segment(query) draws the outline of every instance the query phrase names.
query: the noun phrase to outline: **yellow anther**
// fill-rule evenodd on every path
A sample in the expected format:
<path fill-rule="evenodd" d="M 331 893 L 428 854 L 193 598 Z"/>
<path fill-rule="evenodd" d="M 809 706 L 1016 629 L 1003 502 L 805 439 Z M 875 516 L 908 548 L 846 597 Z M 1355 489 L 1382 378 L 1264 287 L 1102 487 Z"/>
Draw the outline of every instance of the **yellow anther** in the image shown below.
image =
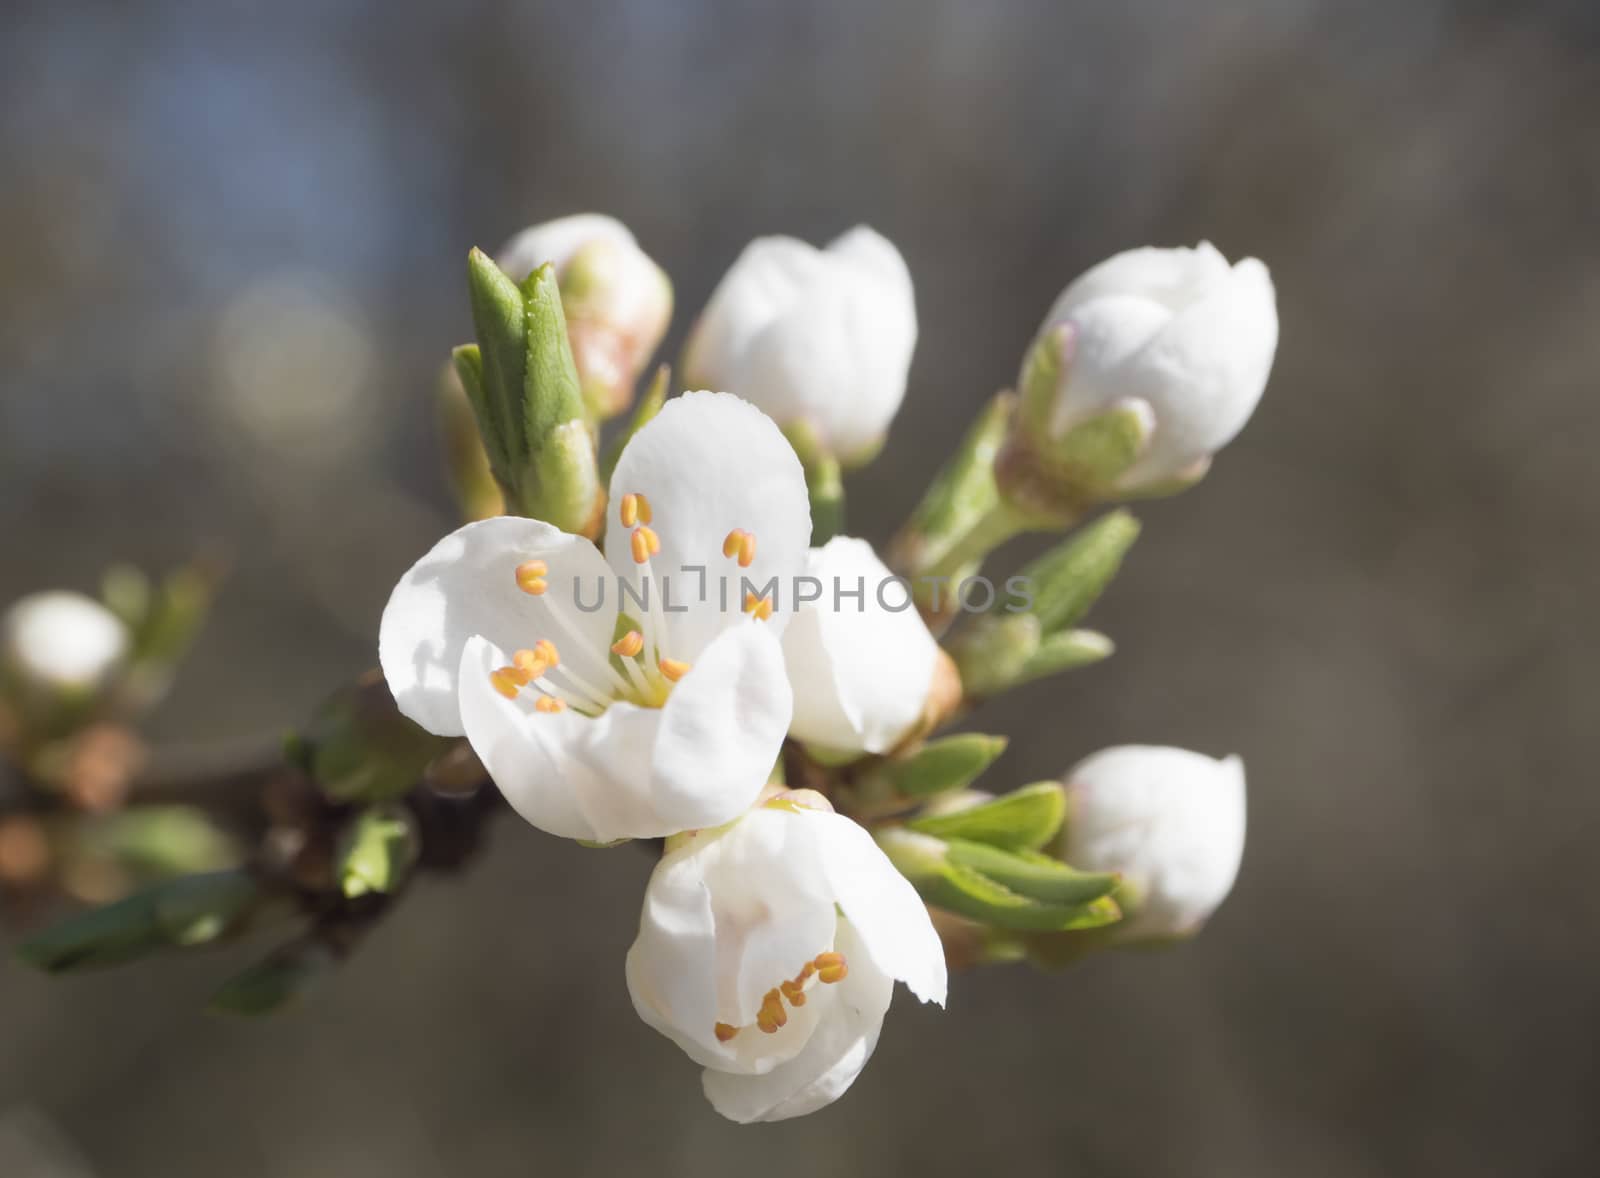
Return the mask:
<path fill-rule="evenodd" d="M 748 568 L 753 563 L 756 552 L 756 538 L 752 533 L 744 532 L 740 538 L 738 561 L 739 567 Z"/>
<path fill-rule="evenodd" d="M 770 596 L 759 596 L 753 592 L 746 592 L 743 608 L 744 612 L 753 614 L 757 619 L 766 620 L 770 618 L 773 611 L 772 600 Z"/>
<path fill-rule="evenodd" d="M 772 1034 L 786 1024 L 788 1017 L 784 1008 L 780 989 L 774 988 L 765 995 L 760 1009 L 757 1015 L 757 1026 L 763 1033 Z"/>
<path fill-rule="evenodd" d="M 548 572 L 548 567 L 546 561 L 535 559 L 518 565 L 515 572 L 516 583 L 521 590 L 532 595 L 541 595 L 549 588 L 545 579 Z"/>
<path fill-rule="evenodd" d="M 625 658 L 631 658 L 639 654 L 643 648 L 644 642 L 642 634 L 636 630 L 631 630 L 611 646 L 612 653 Z"/>
<path fill-rule="evenodd" d="M 663 658 L 658 661 L 658 670 L 669 681 L 675 683 L 681 679 L 690 669 L 690 664 L 679 660 L 668 658 Z"/>
<path fill-rule="evenodd" d="M 644 563 L 649 557 L 660 551 L 660 539 L 651 528 L 641 525 L 633 531 L 631 538 L 631 552 L 636 563 Z"/>
<path fill-rule="evenodd" d="M 639 497 L 635 494 L 625 494 L 622 498 L 619 509 L 620 519 L 623 527 L 631 529 L 636 525 L 639 519 Z"/>
<path fill-rule="evenodd" d="M 490 673 L 489 678 L 491 684 L 496 691 L 507 699 L 516 699 L 522 684 L 517 683 L 514 677 L 515 672 L 509 668 L 501 668 Z"/>
<path fill-rule="evenodd" d="M 560 713 L 566 709 L 567 705 L 564 700 L 554 696 L 543 695 L 536 702 L 534 706 L 538 712 L 548 714 Z"/>
<path fill-rule="evenodd" d="M 826 952 L 813 959 L 819 981 L 825 984 L 832 984 L 843 980 L 848 974 L 848 966 L 843 954 L 836 952 Z"/>
<path fill-rule="evenodd" d="M 516 669 L 526 675 L 528 680 L 536 679 L 543 675 L 548 668 L 547 662 L 532 649 L 522 649 L 515 652 L 513 656 L 513 663 Z"/>
<path fill-rule="evenodd" d="M 637 516 L 640 523 L 648 525 L 653 522 L 653 514 L 651 506 L 645 495 L 638 493 L 635 497 L 637 506 Z"/>
<path fill-rule="evenodd" d="M 725 1043 L 731 1041 L 738 1033 L 739 1028 L 722 1022 L 717 1022 L 714 1026 L 714 1034 L 718 1041 Z"/>
<path fill-rule="evenodd" d="M 800 981 L 784 981 L 779 987 L 784 997 L 794 1006 L 798 1008 L 805 1005 L 807 999 L 803 987 L 804 983 Z"/>
<path fill-rule="evenodd" d="M 735 528 L 726 536 L 723 547 L 723 556 L 732 558 L 739 554 L 741 549 L 741 541 L 744 533 L 742 529 Z"/>
<path fill-rule="evenodd" d="M 558 667 L 561 661 L 559 653 L 553 642 L 547 639 L 540 639 L 533 648 L 532 652 L 536 659 L 544 663 L 549 667 Z"/>

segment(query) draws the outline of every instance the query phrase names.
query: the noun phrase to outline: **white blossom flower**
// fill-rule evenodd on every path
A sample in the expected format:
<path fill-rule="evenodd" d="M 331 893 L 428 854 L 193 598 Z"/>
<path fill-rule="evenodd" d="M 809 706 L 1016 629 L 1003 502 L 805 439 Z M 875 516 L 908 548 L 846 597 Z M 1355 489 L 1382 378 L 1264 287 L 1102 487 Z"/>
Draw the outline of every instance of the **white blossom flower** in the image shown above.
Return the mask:
<path fill-rule="evenodd" d="M 822 446 L 845 461 L 867 456 L 879 445 L 904 396 L 917 327 L 911 277 L 895 245 L 863 225 L 849 231 L 821 250 L 789 237 L 763 237 L 749 244 L 716 288 L 685 346 L 684 373 L 689 382 L 731 389 L 754 402 L 785 428 L 799 424 L 811 429 Z"/>
<path fill-rule="evenodd" d="M 672 286 L 666 274 L 638 245 L 629 228 L 610 216 L 586 212 L 556 219 L 523 230 L 505 246 L 496 262 L 518 284 L 543 263 L 553 264 L 560 287 L 574 361 L 588 401 L 605 417 L 620 411 L 631 398 L 635 381 L 668 329 L 673 305 Z"/>
<path fill-rule="evenodd" d="M 123 622 L 101 603 L 82 594 L 62 589 L 31 594 L 17 601 L 6 611 L 3 627 L 4 664 L 28 686 L 49 691 L 91 691 L 101 687 L 121 665 L 128 652 L 129 634 Z"/>
<path fill-rule="evenodd" d="M 401 711 L 433 733 L 466 736 L 501 790 L 528 821 L 555 835 L 595 841 L 656 836 L 726 822 L 750 806 L 767 780 L 789 723 L 792 704 L 779 637 L 793 610 L 779 591 L 802 567 L 811 526 L 800 464 L 777 428 L 754 407 L 729 394 L 699 392 L 673 399 L 629 442 L 613 474 L 604 555 L 589 541 L 535 520 L 501 517 L 470 524 L 449 535 L 400 579 L 383 616 L 379 660 Z"/>
<path fill-rule="evenodd" d="M 865 540 L 838 536 L 809 554 L 807 573 L 820 597 L 802 607 L 784 634 L 784 652 L 796 703 L 790 732 L 803 741 L 840 753 L 883 753 L 892 750 L 919 721 L 931 690 L 939 648 L 911 601 L 908 587 L 894 582 L 891 574 Z"/>
<path fill-rule="evenodd" d="M 852 1084 L 872 1054 L 896 978 L 904 982 L 919 999 L 944 1005 L 948 978 L 941 944 L 922 901 L 861 826 L 833 812 L 825 799 L 810 790 L 781 794 L 724 829 L 700 831 L 674 841 L 650 878 L 637 937 L 627 956 L 626 977 L 638 1014 L 704 1067 L 704 1091 L 720 1114 L 740 1122 L 781 1120 L 811 1112 L 837 1099 Z"/>
<path fill-rule="evenodd" d="M 1066 288 L 1048 313 L 1041 331 L 1057 333 L 1063 353 L 1062 375 L 1049 421 L 1052 436 L 1059 437 L 1080 421 L 1119 404 L 1143 406 L 1152 430 L 1147 451 L 1119 480 L 1124 491 L 1198 476 L 1211 455 L 1239 434 L 1262 396 L 1275 353 L 1278 331 L 1274 288 L 1266 266 L 1252 257 L 1231 266 L 1213 246 L 1203 241 L 1197 248 L 1141 248 L 1120 253 L 1087 271 Z"/>
<path fill-rule="evenodd" d="M 1070 805 L 1062 854 L 1066 862 L 1085 870 L 1123 873 L 1125 921 L 1119 928 L 1124 939 L 1160 938 L 1192 934 L 1226 898 L 1236 878 L 1243 853 L 1246 822 L 1244 766 L 1237 756 L 1219 760 L 1181 748 L 1153 746 L 1117 746 L 1094 754 L 1073 768 L 1064 779 Z"/>

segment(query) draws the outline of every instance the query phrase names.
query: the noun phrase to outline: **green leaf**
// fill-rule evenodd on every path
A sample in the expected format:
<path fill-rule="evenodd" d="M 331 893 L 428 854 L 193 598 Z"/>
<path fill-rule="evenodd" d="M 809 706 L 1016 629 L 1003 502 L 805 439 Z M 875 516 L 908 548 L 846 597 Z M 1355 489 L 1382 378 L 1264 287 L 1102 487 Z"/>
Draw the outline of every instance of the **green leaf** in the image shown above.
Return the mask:
<path fill-rule="evenodd" d="M 1119 877 L 1115 874 L 1081 872 L 1046 855 L 1026 850 L 1012 851 L 981 843 L 950 839 L 946 842 L 950 862 L 978 871 L 990 880 L 1012 891 L 1045 903 L 1064 905 L 1078 905 L 1111 894 L 1118 885 Z"/>
<path fill-rule="evenodd" d="M 950 813 L 920 817 L 906 824 L 910 830 L 944 839 L 959 839 L 1009 849 L 1037 850 L 1056 836 L 1065 817 L 1066 801 L 1064 792 L 1058 782 L 1046 781 L 1026 786 L 988 802 Z"/>
<path fill-rule="evenodd" d="M 1090 894 L 1101 882 L 1076 881 L 1071 891 L 1063 879 L 1050 873 L 1033 857 L 985 848 L 977 852 L 902 828 L 879 831 L 876 839 L 899 871 L 914 885 L 926 903 L 990 927 L 1021 931 L 1052 931 L 1098 927 L 1120 919 L 1120 910 L 1110 894 L 1100 894 L 1086 901 L 1062 903 L 1041 900 L 1007 885 L 971 863 L 979 861 L 1031 889 L 1058 894 Z"/>
<path fill-rule="evenodd" d="M 527 458 L 520 408 L 527 361 L 527 316 L 523 293 L 487 254 L 475 248 L 469 253 L 469 283 L 471 310 L 480 351 L 482 404 L 488 413 L 479 412 L 486 448 L 491 455 L 504 454 L 506 469 L 514 480 L 517 466 Z M 471 384 L 467 384 L 469 397 L 474 396 Z"/>
<path fill-rule="evenodd" d="M 1115 482 L 1146 452 L 1151 436 L 1152 413 L 1146 401 L 1132 400 L 1076 424 L 1063 436 L 1045 445 L 1048 465 L 1064 484 L 1084 492 L 1089 499 L 1113 497 Z"/>
<path fill-rule="evenodd" d="M 246 1017 L 255 1017 L 280 1012 L 301 1000 L 311 987 L 334 967 L 337 959 L 329 947 L 310 938 L 285 946 L 224 983 L 212 997 L 207 1008 L 214 1013 Z"/>
<path fill-rule="evenodd" d="M 546 263 L 530 274 L 521 287 L 526 309 L 526 324 L 524 374 L 522 384 L 523 428 L 530 452 L 536 458 L 545 441 L 558 427 L 570 422 L 584 420 L 584 403 L 568 336 L 558 283 L 552 266 Z"/>
<path fill-rule="evenodd" d="M 1109 657 L 1115 650 L 1113 642 L 1103 634 L 1085 629 L 1074 629 L 1050 635 L 1042 639 L 1034 652 L 1025 662 L 1012 682 L 1012 686 L 1054 674 L 1094 664 Z"/>
<path fill-rule="evenodd" d="M 338 802 L 377 802 L 401 797 L 417 783 L 427 765 L 449 748 L 451 740 L 433 735 L 399 713 L 380 673 L 370 672 L 355 682 L 335 691 L 321 706 L 300 737 L 305 746 L 308 772 L 328 799 Z"/>
<path fill-rule="evenodd" d="M 977 733 L 962 733 L 927 743 L 906 759 L 888 763 L 888 770 L 894 791 L 908 797 L 921 798 L 966 787 L 981 774 L 1001 755 L 1007 744 L 1007 738 Z"/>
<path fill-rule="evenodd" d="M 1012 595 L 1003 610 L 1029 613 L 1038 618 L 1043 635 L 1052 635 L 1076 623 L 1085 615 L 1117 573 L 1125 555 L 1139 535 L 1140 524 L 1126 509 L 1107 513 L 1025 567 L 1014 581 L 1027 587 L 1022 595 Z"/>
<path fill-rule="evenodd" d="M 109 966 L 131 961 L 161 949 L 206 944 L 241 928 L 262 895 L 258 881 L 246 871 L 238 870 L 187 876 L 159 883 L 119 901 L 66 919 L 23 941 L 17 955 L 26 963 L 50 973 Z"/>

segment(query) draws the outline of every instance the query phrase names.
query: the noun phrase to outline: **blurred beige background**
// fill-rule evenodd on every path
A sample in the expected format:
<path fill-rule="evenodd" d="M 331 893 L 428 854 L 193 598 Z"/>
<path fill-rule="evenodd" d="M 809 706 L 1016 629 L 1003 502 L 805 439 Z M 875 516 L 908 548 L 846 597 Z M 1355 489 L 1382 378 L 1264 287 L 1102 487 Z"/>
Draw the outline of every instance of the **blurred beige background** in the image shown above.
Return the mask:
<path fill-rule="evenodd" d="M 373 662 L 377 616 L 395 576 L 452 522 L 432 432 L 431 379 L 450 346 L 467 337 L 463 255 L 538 219 L 589 207 L 621 215 L 677 280 L 680 314 L 671 345 L 748 237 L 778 230 L 819 240 L 866 220 L 903 246 L 916 279 L 923 334 L 908 402 L 882 461 L 851 482 L 855 528 L 881 538 L 903 517 L 979 403 L 1005 381 L 1055 291 L 1086 265 L 1128 245 L 1214 242 L 1269 261 L 1279 288 L 1283 346 L 1262 411 L 1197 492 L 1141 510 L 1148 531 L 1093 621 L 1121 643 L 1115 660 L 992 706 L 974 720 L 1015 737 L 989 782 L 998 788 L 1052 774 L 1100 745 L 1139 740 L 1243 754 L 1251 780 L 1251 836 L 1237 893 L 1198 942 L 1170 954 L 1115 956 L 1056 977 L 999 969 L 958 978 L 947 1015 L 898 999 L 875 1061 L 845 1101 L 808 1121 L 748 1130 L 724 1124 L 701 1101 L 695 1067 L 633 1017 L 620 972 L 649 860 L 635 851 L 589 852 L 508 822 L 470 876 L 419 890 L 312 1006 L 273 1025 L 232 1025 L 196 1012 L 234 962 L 227 953 L 57 982 L 0 963 L 0 1143 L 53 1135 L 48 1174 L 154 1178 L 603 1174 L 1243 1176 L 1576 1175 L 1600 1171 L 1595 757 L 1596 426 L 1600 426 L 1600 15 L 1592 3 L 1197 2 L 587 3 L 52 4 L 11 0 L 0 27 L 0 600 L 46 584 L 89 586 L 113 558 L 162 567 L 209 543 L 231 551 L 238 569 L 157 733 L 181 741 L 245 737 L 296 723 L 331 683 Z"/>

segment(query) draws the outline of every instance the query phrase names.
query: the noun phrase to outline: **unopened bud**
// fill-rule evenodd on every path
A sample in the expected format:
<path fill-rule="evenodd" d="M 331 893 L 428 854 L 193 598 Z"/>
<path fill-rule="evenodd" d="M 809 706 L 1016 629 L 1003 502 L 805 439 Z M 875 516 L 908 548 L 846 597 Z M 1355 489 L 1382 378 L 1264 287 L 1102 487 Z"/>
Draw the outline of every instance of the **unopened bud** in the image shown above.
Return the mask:
<path fill-rule="evenodd" d="M 95 600 L 77 592 L 59 590 L 33 594 L 13 603 L 0 624 L 0 638 L 6 670 L 24 689 L 37 694 L 90 694 L 102 688 L 123 664 L 129 648 L 129 636 L 126 626 L 115 614 Z"/>
<path fill-rule="evenodd" d="M 606 420 L 626 410 L 633 400 L 635 386 L 668 328 L 673 306 L 672 285 L 667 275 L 638 245 L 631 232 L 618 220 L 597 214 L 579 214 L 535 225 L 514 237 L 501 252 L 498 264 L 519 284 L 544 263 L 552 266 L 558 282 L 574 361 L 587 409 L 594 420 Z"/>
<path fill-rule="evenodd" d="M 1262 395 L 1276 348 L 1278 329 L 1274 290 L 1265 265 L 1251 258 L 1231 266 L 1209 242 L 1192 249 L 1135 249 L 1115 256 L 1081 275 L 1055 302 L 1026 358 L 1019 384 L 1020 412 L 996 473 L 1004 494 L 1029 510 L 1077 511 L 1094 502 L 1174 493 L 1201 478 L 1212 456 L 1242 429 Z"/>

